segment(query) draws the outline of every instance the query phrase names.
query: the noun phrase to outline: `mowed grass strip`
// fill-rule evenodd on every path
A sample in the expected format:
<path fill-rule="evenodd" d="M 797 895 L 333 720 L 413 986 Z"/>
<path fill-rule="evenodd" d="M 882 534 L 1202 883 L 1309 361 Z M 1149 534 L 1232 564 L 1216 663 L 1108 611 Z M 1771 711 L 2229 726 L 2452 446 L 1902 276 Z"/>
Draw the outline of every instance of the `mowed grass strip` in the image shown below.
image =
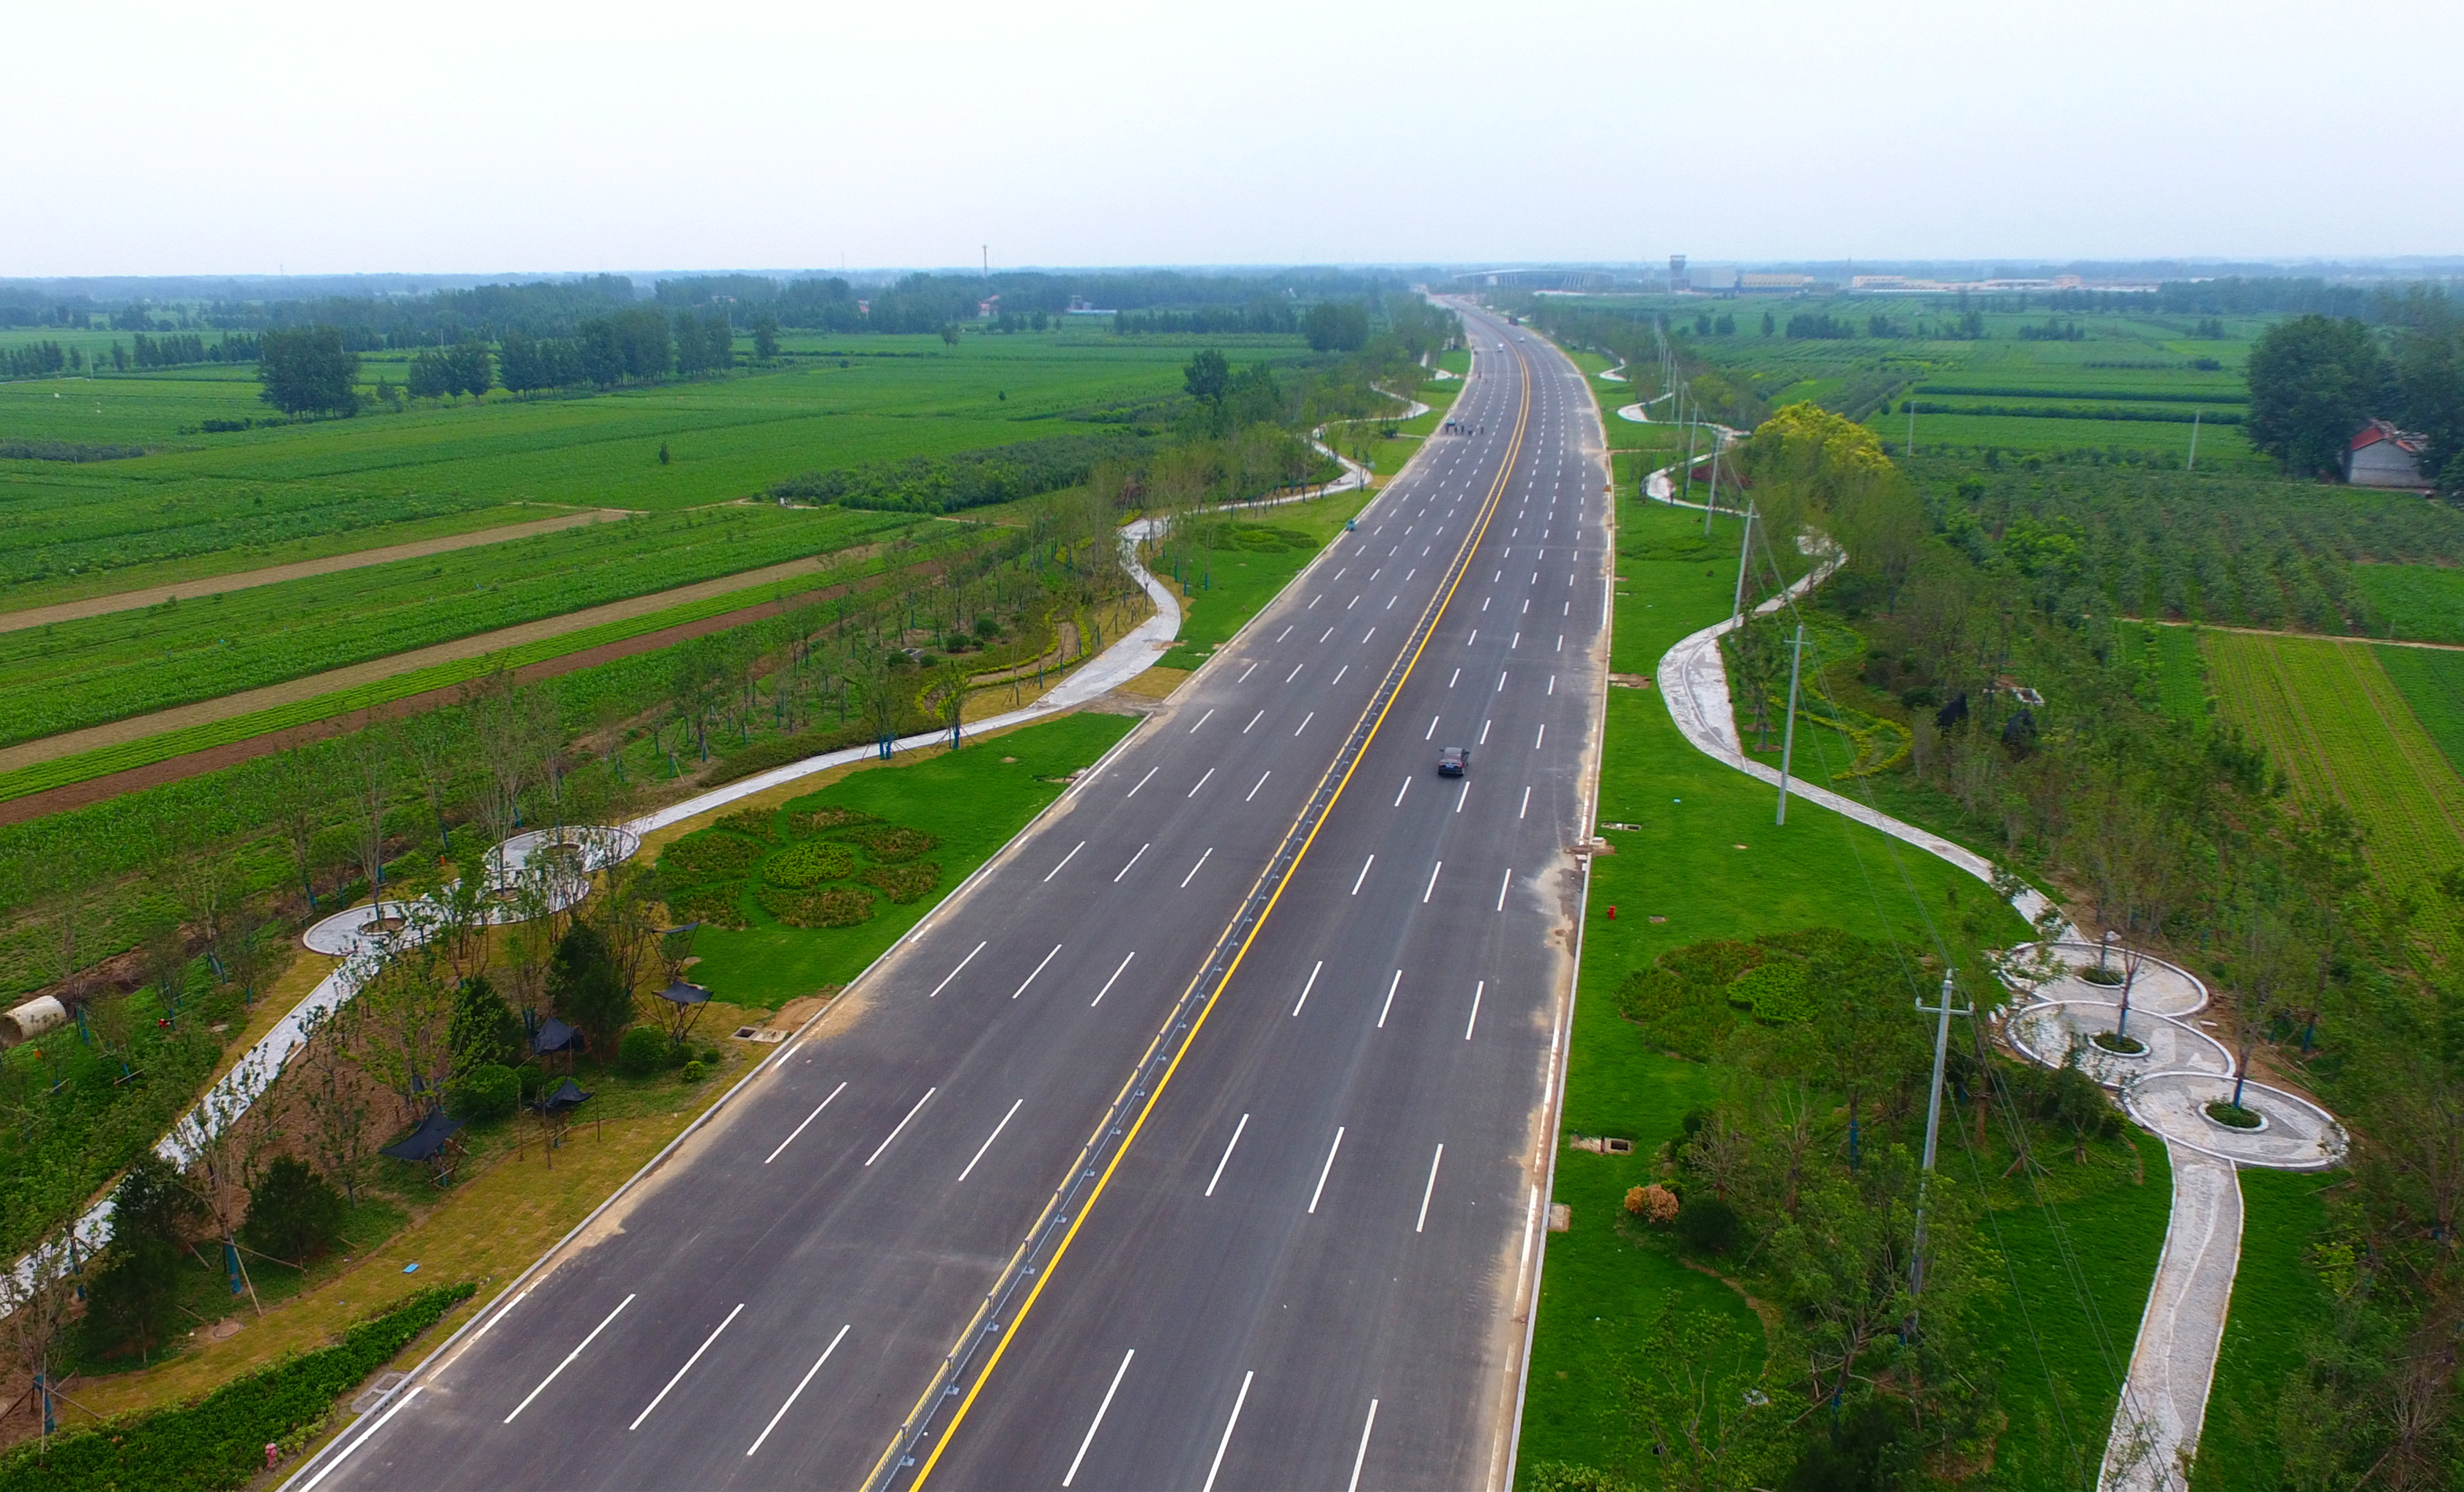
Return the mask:
<path fill-rule="evenodd" d="M 2364 832 L 2374 870 L 2389 883 L 2417 890 L 2423 902 L 2420 926 L 2440 951 L 2454 952 L 2460 932 L 2455 915 L 2431 884 L 2438 875 L 2464 862 L 2464 781 L 2411 710 L 2372 646 L 2301 637 L 2207 631 L 2201 639 L 2221 714 L 2259 742 L 2300 796 L 2314 804 L 2342 803 Z"/>
<path fill-rule="evenodd" d="M 0 744 L 14 744 L 238 692 L 584 608 L 843 548 L 916 522 L 911 516 L 748 507 L 708 513 L 649 516 L 449 553 L 0 635 Z"/>
<path fill-rule="evenodd" d="M 2310 1250 L 2328 1223 L 2321 1191 L 2342 1180 L 2304 1173 L 2244 1169 L 2238 1175 L 2244 1209 L 2239 1258 L 2198 1453 L 2189 1481 L 2190 1492 L 2223 1492 L 2270 1486 L 2281 1465 L 2277 1447 L 2277 1396 L 2303 1372 L 2305 1338 L 2329 1321 L 2336 1300 L 2309 1261 Z"/>
<path fill-rule="evenodd" d="M 2464 651 L 2385 646 L 2372 650 L 2419 723 L 2459 774 L 2464 774 Z"/>
<path fill-rule="evenodd" d="M 2381 635 L 2408 639 L 2464 644 L 2464 569 L 2433 565 L 2366 564 L 2352 567 L 2352 579 L 2385 619 L 2390 631 Z"/>

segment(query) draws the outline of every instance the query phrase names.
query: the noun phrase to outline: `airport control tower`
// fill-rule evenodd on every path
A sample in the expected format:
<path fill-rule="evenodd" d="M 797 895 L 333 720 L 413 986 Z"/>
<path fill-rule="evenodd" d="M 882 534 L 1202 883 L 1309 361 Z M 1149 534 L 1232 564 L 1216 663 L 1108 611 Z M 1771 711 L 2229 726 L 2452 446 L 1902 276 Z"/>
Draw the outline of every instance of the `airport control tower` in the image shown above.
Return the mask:
<path fill-rule="evenodd" d="M 1670 292 L 1681 292 L 1689 291 L 1691 287 L 1687 273 L 1687 256 L 1681 254 L 1670 255 L 1668 278 Z"/>

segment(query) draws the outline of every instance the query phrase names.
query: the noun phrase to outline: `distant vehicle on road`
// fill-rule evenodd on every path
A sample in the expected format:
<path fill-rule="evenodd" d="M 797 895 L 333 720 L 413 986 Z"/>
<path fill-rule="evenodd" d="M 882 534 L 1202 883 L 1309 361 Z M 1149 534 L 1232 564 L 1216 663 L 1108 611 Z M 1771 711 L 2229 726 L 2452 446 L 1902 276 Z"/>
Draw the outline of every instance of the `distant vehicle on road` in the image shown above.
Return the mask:
<path fill-rule="evenodd" d="M 1441 749 L 1438 760 L 1438 770 L 1440 775 L 1445 777 L 1462 777 L 1465 774 L 1470 757 L 1469 748 L 1459 746 L 1448 746 Z"/>

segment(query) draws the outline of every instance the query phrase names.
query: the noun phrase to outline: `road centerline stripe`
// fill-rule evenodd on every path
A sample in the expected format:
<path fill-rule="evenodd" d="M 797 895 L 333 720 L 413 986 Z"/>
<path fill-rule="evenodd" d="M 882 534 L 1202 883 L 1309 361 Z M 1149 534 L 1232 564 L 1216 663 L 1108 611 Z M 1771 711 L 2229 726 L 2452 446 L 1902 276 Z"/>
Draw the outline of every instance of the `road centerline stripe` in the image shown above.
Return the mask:
<path fill-rule="evenodd" d="M 957 1179 L 957 1183 L 963 1183 L 1022 1106 L 1023 1099 L 1018 1099 L 971 1159 Z"/>
<path fill-rule="evenodd" d="M 509 1424 L 555 1380 L 637 1297 L 629 1292 L 626 1298 L 565 1356 L 554 1370 L 507 1415 L 502 1423 Z"/>
<path fill-rule="evenodd" d="M 642 1412 L 627 1427 L 628 1431 L 637 1429 L 650 1414 L 744 1308 L 744 1304 L 739 1302 L 687 1360 Z"/>
<path fill-rule="evenodd" d="M 812 1123 L 847 1085 L 844 1080 L 764 1160 L 763 1165 L 770 1164 Z"/>
<path fill-rule="evenodd" d="M 929 1088 L 927 1093 L 871 1154 L 865 1163 L 866 1168 L 870 1167 L 937 1091 L 935 1087 Z"/>
<path fill-rule="evenodd" d="M 1250 1115 L 1245 1112 L 1241 1116 L 1234 1134 L 1231 1138 L 1202 1194 L 1206 1197 L 1212 1197 L 1232 1154 L 1244 1131 Z"/>

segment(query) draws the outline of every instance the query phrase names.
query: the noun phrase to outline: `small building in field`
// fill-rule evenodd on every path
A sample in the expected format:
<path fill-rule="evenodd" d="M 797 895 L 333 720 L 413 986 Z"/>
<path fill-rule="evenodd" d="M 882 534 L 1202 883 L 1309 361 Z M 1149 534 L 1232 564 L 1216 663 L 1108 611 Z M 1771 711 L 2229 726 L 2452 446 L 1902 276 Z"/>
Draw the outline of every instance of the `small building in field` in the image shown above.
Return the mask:
<path fill-rule="evenodd" d="M 2348 484 L 2372 487 L 2426 489 L 2431 485 L 2420 468 L 2425 444 L 2421 437 L 2401 432 L 2385 419 L 2373 419 L 2352 437 L 2343 461 L 2343 476 Z"/>

